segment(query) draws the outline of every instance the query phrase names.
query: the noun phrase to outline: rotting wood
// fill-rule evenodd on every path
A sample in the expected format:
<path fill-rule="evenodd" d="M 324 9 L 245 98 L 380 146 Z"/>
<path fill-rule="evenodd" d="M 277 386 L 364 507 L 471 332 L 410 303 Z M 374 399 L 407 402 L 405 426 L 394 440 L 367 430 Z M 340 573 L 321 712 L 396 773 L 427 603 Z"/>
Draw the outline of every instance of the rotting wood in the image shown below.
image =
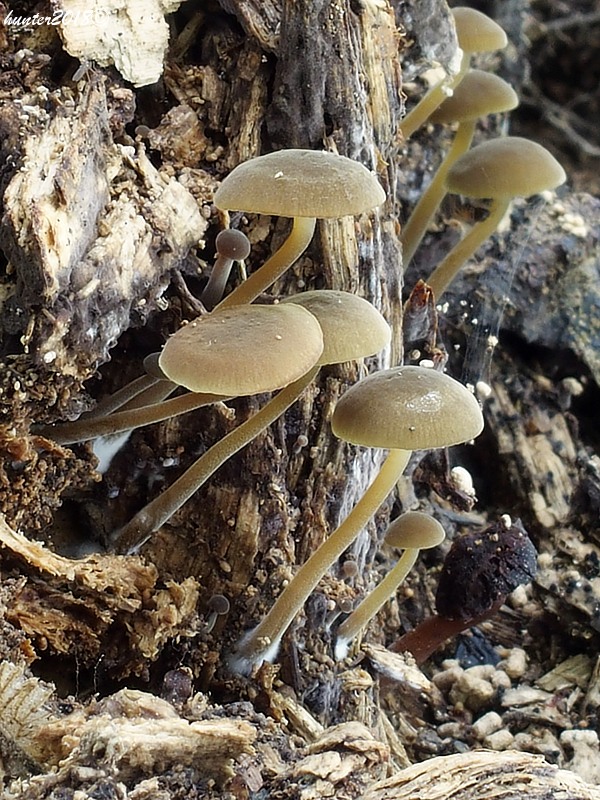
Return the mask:
<path fill-rule="evenodd" d="M 118 91 L 107 89 L 104 78 L 92 75 L 79 90 L 59 89 L 52 93 L 40 90 L 19 102 L 27 109 L 18 131 L 22 167 L 15 171 L 4 192 L 0 240 L 16 277 L 4 296 L 4 335 L 19 335 L 23 350 L 37 369 L 83 380 L 91 375 L 132 320 L 143 321 L 168 284 L 168 271 L 182 264 L 190 248 L 200 240 L 207 226 L 191 193 L 176 180 L 155 169 L 144 151 L 113 142 L 110 125 L 115 116 Z M 133 112 L 133 96 L 125 89 L 130 113 L 118 124 L 122 127 Z M 10 120 L 10 99 L 4 98 L 5 119 Z M 54 111 L 45 111 L 50 98 Z"/>
<path fill-rule="evenodd" d="M 549 765 L 543 757 L 514 752 L 501 753 L 489 751 L 477 751 L 470 753 L 435 758 L 412 766 L 373 786 L 361 796 L 360 800 L 412 800 L 417 797 L 421 800 L 481 800 L 492 797 L 496 800 L 508 799 L 517 796 L 523 800 L 544 800 L 549 797 L 567 796 L 573 800 L 599 800 L 600 789 L 585 783 L 570 772 Z"/>
<path fill-rule="evenodd" d="M 172 580 L 160 588 L 156 568 L 137 557 L 120 557 L 108 555 L 92 555 L 80 560 L 67 559 L 14 531 L 0 518 L 0 563 L 5 581 L 19 564 L 28 576 L 14 593 L 4 612 L 7 621 L 26 633 L 37 649 L 48 649 L 56 654 L 75 655 L 82 666 L 93 664 L 100 658 L 114 675 L 124 676 L 147 669 L 147 663 L 157 658 L 167 641 L 176 637 L 193 636 L 197 629 L 195 610 L 198 590 L 197 582 L 191 577 L 178 584 Z"/>
<path fill-rule="evenodd" d="M 85 67 L 90 61 L 106 67 L 114 65 L 125 79 L 137 87 L 156 83 L 162 74 L 169 38 L 169 28 L 165 16 L 178 8 L 183 0 L 151 0 L 142 6 L 131 5 L 124 14 L 120 2 L 106 2 L 81 2 L 77 0 L 59 0 L 53 8 L 53 17 L 58 25 L 65 49 L 71 55 L 80 59 Z"/>

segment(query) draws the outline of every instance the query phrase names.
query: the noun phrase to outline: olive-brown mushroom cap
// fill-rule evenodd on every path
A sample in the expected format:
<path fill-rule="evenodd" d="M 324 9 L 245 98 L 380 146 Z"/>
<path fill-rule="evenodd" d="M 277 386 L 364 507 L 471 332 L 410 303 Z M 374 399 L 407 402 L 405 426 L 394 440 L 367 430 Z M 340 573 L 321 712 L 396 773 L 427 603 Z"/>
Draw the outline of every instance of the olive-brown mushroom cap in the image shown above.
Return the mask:
<path fill-rule="evenodd" d="M 465 442 L 477 436 L 483 428 L 483 417 L 477 400 L 463 385 L 449 376 L 428 368 L 417 366 L 402 366 L 377 372 L 356 383 L 338 401 L 332 417 L 332 429 L 336 436 L 355 444 L 393 449 L 414 450 L 443 447 Z"/>
<path fill-rule="evenodd" d="M 432 114 L 430 118 L 431 122 L 442 124 L 472 120 L 490 114 L 508 111 L 517 107 L 519 102 L 518 96 L 512 87 L 504 80 L 496 75 L 481 70 L 473 69 L 468 72 L 454 91 Z"/>
<path fill-rule="evenodd" d="M 566 180 L 565 171 L 556 159 L 543 147 L 535 142 L 519 137 L 504 137 L 484 142 L 463 155 L 454 163 L 448 172 L 446 179 L 447 191 L 475 198 L 529 197 L 534 194 L 556 188 Z"/>
<path fill-rule="evenodd" d="M 269 306 L 238 306 L 213 312 L 191 322 L 168 339 L 159 359 L 159 366 L 168 379 L 195 392 L 237 396 L 272 391 L 287 385 L 303 375 L 316 364 L 323 350 L 323 339 L 321 329 L 315 317 L 301 306 L 289 304 Z"/>
<path fill-rule="evenodd" d="M 253 158 L 237 166 L 224 180 L 214 196 L 214 205 L 223 210 L 233 210 L 288 217 L 334 218 L 362 213 L 382 204 L 385 199 L 385 192 L 373 174 L 360 163 L 339 155 L 326 152 L 297 149 L 288 149 Z"/>
<path fill-rule="evenodd" d="M 401 549 L 413 548 L 418 549 L 428 549 L 438 546 L 445 539 L 445 532 L 443 527 L 436 519 L 425 513 L 417 511 L 409 511 L 391 521 L 385 533 L 385 541 L 389 546 Z"/>
<path fill-rule="evenodd" d="M 456 27 L 458 43 L 461 49 L 466 53 L 487 52 L 492 52 L 506 47 L 508 41 L 505 31 L 493 20 L 483 13 L 469 7 L 454 7 L 452 11 Z"/>
<path fill-rule="evenodd" d="M 236 229 L 230 229 L 229 228 L 221 231 L 216 238 L 215 243 L 217 254 L 223 258 L 227 259 L 240 261 L 245 259 L 249 256 L 251 248 L 250 241 L 244 233 Z"/>
<path fill-rule="evenodd" d="M 373 355 L 381 350 L 389 344 L 391 337 L 390 327 L 380 312 L 368 301 L 351 293 L 337 290 L 313 290 L 287 297 L 281 302 L 301 305 L 316 317 L 323 331 L 324 349 L 318 363 L 322 365 L 340 363 Z"/>

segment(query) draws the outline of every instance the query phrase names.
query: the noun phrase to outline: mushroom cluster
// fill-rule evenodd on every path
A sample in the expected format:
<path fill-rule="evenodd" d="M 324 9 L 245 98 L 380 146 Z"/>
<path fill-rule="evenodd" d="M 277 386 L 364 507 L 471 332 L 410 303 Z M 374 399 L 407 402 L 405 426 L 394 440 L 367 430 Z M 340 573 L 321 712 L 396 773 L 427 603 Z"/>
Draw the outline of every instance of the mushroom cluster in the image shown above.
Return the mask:
<path fill-rule="evenodd" d="M 204 312 L 169 337 L 161 350 L 144 361 L 145 374 L 104 400 L 82 419 L 37 430 L 64 445 L 122 433 L 212 404 L 250 395 L 273 395 L 261 401 L 260 409 L 205 451 L 179 478 L 135 514 L 135 516 L 111 538 L 116 553 L 134 553 L 235 453 L 244 447 L 290 408 L 313 381 L 322 366 L 358 360 L 378 353 L 389 345 L 392 333 L 383 315 L 365 299 L 337 288 L 306 291 L 285 298 L 262 297 L 278 279 L 308 248 L 319 219 L 367 214 L 387 200 L 375 173 L 353 160 L 328 152 L 287 149 L 250 159 L 234 168 L 213 195 L 223 221 L 230 212 L 277 216 L 292 220 L 286 241 L 260 266 L 243 230 L 225 228 L 215 238 L 216 259 L 197 303 Z M 413 452 L 445 448 L 475 439 L 484 427 L 482 411 L 472 392 L 442 371 L 443 368 L 401 365 L 371 373 L 347 389 L 332 411 L 331 433 L 353 446 L 386 450 L 381 468 L 359 501 L 307 560 L 298 567 L 267 613 L 234 644 L 227 661 L 231 672 L 248 675 L 265 660 L 274 660 L 283 637 L 310 595 L 333 565 L 344 555 L 393 491 Z M 501 137 L 470 149 L 478 121 L 484 115 L 509 111 L 518 103 L 514 90 L 499 78 L 469 67 L 473 53 L 488 52 L 506 46 L 505 32 L 486 16 L 467 7 L 453 10 L 461 55 L 455 74 L 431 89 L 404 119 L 401 128 L 406 139 L 428 119 L 434 124 L 458 125 L 448 154 L 408 219 L 402 235 L 406 267 L 447 191 L 492 201 L 488 213 L 442 260 L 428 279 L 429 287 L 439 299 L 465 260 L 469 259 L 506 213 L 512 200 L 555 188 L 566 179 L 563 169 L 541 145 L 517 137 Z M 422 549 L 438 546 L 445 532 L 434 518 L 421 512 L 403 513 L 389 525 L 383 540 L 404 552 L 395 566 L 353 611 L 347 603 L 339 605 L 349 615 L 336 628 L 331 620 L 335 657 L 344 658 L 352 642 L 403 582 Z M 458 629 L 457 617 L 438 613 L 437 640 L 431 632 L 433 623 L 396 643 L 395 649 L 411 649 L 422 661 L 438 640 L 440 633 Z M 231 609 L 227 598 L 217 595 L 208 604 L 207 636 Z M 504 532 L 523 545 L 527 563 L 522 575 L 532 574 L 532 552 L 513 525 Z M 231 272 L 233 263 L 249 260 L 254 269 L 239 282 Z M 471 624 L 477 613 L 459 622 Z"/>
<path fill-rule="evenodd" d="M 483 417 L 478 402 L 466 388 L 449 376 L 425 367 L 407 366 L 376 372 L 353 385 L 340 399 L 335 408 L 332 420 L 332 430 L 339 437 L 353 444 L 388 449 L 389 453 L 375 479 L 347 517 L 301 567 L 258 626 L 241 639 L 229 661 L 231 670 L 249 675 L 255 665 L 275 657 L 283 634 L 326 572 L 353 542 L 393 489 L 405 468 L 413 450 L 440 448 L 468 441 L 476 437 L 483 429 Z"/>
<path fill-rule="evenodd" d="M 426 281 L 438 300 L 463 265 L 498 227 L 515 197 L 527 197 L 556 188 L 566 180 L 565 172 L 553 156 L 539 144 L 517 137 L 506 137 L 481 144 L 469 151 L 479 118 L 512 110 L 518 105 L 518 98 L 511 86 L 498 77 L 470 67 L 471 55 L 503 49 L 507 44 L 507 37 L 501 27 L 483 13 L 467 7 L 456 7 L 452 10 L 459 47 L 463 54 L 460 66 L 456 74 L 431 88 L 420 102 L 404 118 L 401 128 L 406 139 L 427 121 L 438 124 L 457 124 L 457 131 L 450 149 L 404 225 L 402 235 L 404 271 L 406 270 L 447 192 L 492 201 L 487 217 L 459 242 L 434 270 Z"/>

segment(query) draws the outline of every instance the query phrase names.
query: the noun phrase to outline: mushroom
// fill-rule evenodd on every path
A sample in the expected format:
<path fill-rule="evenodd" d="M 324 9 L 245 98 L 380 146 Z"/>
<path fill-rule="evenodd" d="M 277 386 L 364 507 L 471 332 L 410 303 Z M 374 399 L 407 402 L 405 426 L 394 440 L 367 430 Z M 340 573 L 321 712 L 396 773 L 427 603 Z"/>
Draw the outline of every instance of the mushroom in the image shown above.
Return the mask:
<path fill-rule="evenodd" d="M 420 366 L 408 366 L 379 371 L 356 383 L 338 401 L 332 419 L 332 429 L 337 436 L 351 443 L 391 449 L 376 477 L 349 515 L 300 568 L 263 620 L 239 641 L 228 662 L 232 671 L 247 675 L 261 661 L 275 659 L 282 636 L 324 574 L 352 543 L 394 487 L 407 464 L 412 450 L 443 447 L 467 441 L 478 435 L 483 427 L 483 417 L 476 399 L 465 387 L 447 375 Z"/>
<path fill-rule="evenodd" d="M 438 300 L 462 266 L 497 228 L 515 197 L 526 197 L 555 188 L 566 180 L 564 169 L 552 155 L 541 145 L 520 137 L 504 137 L 482 143 L 460 157 L 447 172 L 446 185 L 448 191 L 474 198 L 490 198 L 492 202 L 487 217 L 473 227 L 469 233 L 455 246 L 435 269 L 427 281 Z"/>
<path fill-rule="evenodd" d="M 280 303 L 301 305 L 316 317 L 323 331 L 324 351 L 320 358 L 321 365 L 341 363 L 377 353 L 389 344 L 391 336 L 390 327 L 376 308 L 365 299 L 348 292 L 337 290 L 313 290 L 283 298 Z"/>
<path fill-rule="evenodd" d="M 323 290 L 322 294 L 332 296 L 332 303 L 313 303 L 315 316 L 300 305 L 303 295 L 296 296 L 296 302 L 283 303 L 273 306 L 243 306 L 230 309 L 217 310 L 212 314 L 229 315 L 244 311 L 246 316 L 251 316 L 251 311 L 265 309 L 300 312 L 313 320 L 322 336 L 320 354 L 316 363 L 300 378 L 286 386 L 259 411 L 211 447 L 179 478 L 167 489 L 138 513 L 117 535 L 114 545 L 118 553 L 135 551 L 193 495 L 227 459 L 255 438 L 293 404 L 317 374 L 320 365 L 335 362 L 341 355 L 342 361 L 374 354 L 388 343 L 391 335 L 389 328 L 377 310 L 369 303 L 348 293 Z M 308 328 L 276 348 L 265 346 L 264 350 L 276 364 L 285 358 L 286 350 L 291 354 L 298 348 L 298 341 L 309 339 Z M 352 314 L 353 325 L 363 332 L 355 341 L 345 336 L 346 328 L 342 317 Z M 164 358 L 166 347 L 160 365 L 171 378 L 174 374 L 168 367 L 172 358 Z M 326 309 L 320 318 L 317 307 Z M 279 354 L 279 358 L 272 358 L 275 348 Z M 346 342 L 339 344 L 336 340 L 346 337 Z M 320 325 L 317 319 L 323 323 L 323 334 Z M 377 324 L 373 324 L 373 318 L 377 318 Z M 234 388 L 231 384 L 227 383 L 228 388 Z M 220 380 L 218 385 L 224 387 Z"/>
<path fill-rule="evenodd" d="M 232 266 L 234 261 L 242 261 L 248 257 L 251 248 L 249 240 L 243 232 L 233 229 L 225 229 L 218 234 L 215 241 L 217 256 L 208 281 L 200 297 L 206 309 L 211 310 L 222 299 Z"/>
<path fill-rule="evenodd" d="M 511 86 L 505 81 L 497 76 L 480 70 L 470 70 L 451 96 L 446 99 L 430 117 L 431 122 L 444 124 L 457 122 L 458 126 L 450 148 L 427 188 L 423 193 L 402 230 L 403 266 L 406 269 L 420 243 L 431 220 L 437 211 L 446 193 L 445 180 L 448 171 L 457 158 L 467 151 L 471 145 L 477 121 L 481 117 L 514 109 L 518 104 L 518 96 Z"/>
<path fill-rule="evenodd" d="M 188 394 L 162 402 L 125 410 L 100 418 L 84 419 L 42 429 L 42 433 L 62 444 L 84 441 L 155 423 L 231 397 L 270 392 L 300 378 L 315 364 L 323 348 L 322 331 L 313 316 L 302 308 L 275 305 L 271 306 L 245 306 L 215 311 L 189 323 L 170 337 L 158 359 L 158 372 L 153 370 L 155 375 L 161 375 L 173 384 L 191 390 Z"/>
<path fill-rule="evenodd" d="M 435 602 L 437 614 L 424 620 L 414 629 L 403 636 L 389 648 L 395 652 L 409 651 L 414 657 L 418 664 L 422 664 L 446 640 L 492 616 L 506 600 L 507 595 L 520 585 L 534 579 L 537 569 L 537 552 L 520 520 L 512 521 L 509 515 L 503 515 L 500 520 L 482 531 L 471 532 L 455 539 L 442 567 Z"/>
<path fill-rule="evenodd" d="M 169 338 L 158 359 L 158 367 L 168 379 L 194 392 L 210 392 L 225 395 L 242 395 L 273 391 L 304 375 L 317 361 L 323 350 L 323 340 L 320 327 L 314 316 L 298 306 L 277 304 L 219 308 L 190 322 Z"/>
<path fill-rule="evenodd" d="M 222 308 L 251 302 L 273 283 L 304 251 L 312 239 L 317 218 L 333 218 L 360 214 L 382 204 L 386 194 L 373 174 L 360 163 L 334 153 L 297 149 L 279 151 L 251 159 L 237 166 L 224 180 L 214 196 L 214 203 L 220 210 L 231 210 L 293 218 L 292 230 L 283 245 L 259 268 L 221 302 Z"/>
<path fill-rule="evenodd" d="M 441 544 L 445 537 L 445 532 L 441 524 L 431 516 L 422 512 L 410 511 L 400 516 L 390 523 L 384 535 L 384 542 L 391 547 L 404 550 L 403 554 L 396 564 L 377 586 L 363 600 L 344 622 L 338 627 L 335 648 L 335 657 L 340 660 L 346 657 L 349 644 L 364 628 L 396 591 L 416 562 L 420 550 L 433 548 Z"/>
<path fill-rule="evenodd" d="M 230 600 L 222 594 L 214 594 L 210 599 L 208 604 L 210 611 L 204 630 L 205 634 L 211 633 L 216 625 L 218 618 L 227 615 L 230 610 Z"/>
<path fill-rule="evenodd" d="M 435 110 L 454 90 L 463 79 L 469 67 L 472 54 L 496 51 L 507 46 L 507 38 L 503 29 L 487 15 L 468 7 L 455 7 L 452 11 L 455 24 L 458 43 L 462 56 L 459 69 L 452 79 L 445 78 L 433 86 L 410 112 L 402 120 L 400 128 L 405 139 L 409 138 L 431 115 Z"/>

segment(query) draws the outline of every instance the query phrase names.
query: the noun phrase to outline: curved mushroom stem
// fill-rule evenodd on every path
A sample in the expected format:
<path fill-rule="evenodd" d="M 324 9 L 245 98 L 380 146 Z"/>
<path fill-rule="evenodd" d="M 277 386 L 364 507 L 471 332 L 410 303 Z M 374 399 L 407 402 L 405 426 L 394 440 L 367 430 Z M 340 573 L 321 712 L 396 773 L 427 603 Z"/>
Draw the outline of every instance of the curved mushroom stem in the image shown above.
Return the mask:
<path fill-rule="evenodd" d="M 168 380 L 160 379 L 150 386 L 138 395 L 121 406 L 119 411 L 128 411 L 134 409 L 138 409 L 145 406 L 149 406 L 163 402 L 174 392 L 181 387 L 177 384 Z"/>
<path fill-rule="evenodd" d="M 457 159 L 469 149 L 473 138 L 477 120 L 469 120 L 459 124 L 450 149 L 437 170 L 430 184 L 420 198 L 403 229 L 401 238 L 403 249 L 403 269 L 406 270 L 430 223 L 446 194 L 445 181 L 448 170 Z"/>
<path fill-rule="evenodd" d="M 256 437 L 288 409 L 298 398 L 307 386 L 311 383 L 320 368 L 316 366 L 299 379 L 282 389 L 258 412 L 224 437 L 210 448 L 169 487 L 137 513 L 131 521 L 119 531 L 114 541 L 114 550 L 119 553 L 133 553 L 178 510 L 227 460 Z"/>
<path fill-rule="evenodd" d="M 281 594 L 265 618 L 252 630 L 242 637 L 228 661 L 229 667 L 235 673 L 250 674 L 254 666 L 265 660 L 272 660 L 276 655 L 281 638 L 316 586 L 327 571 L 359 535 L 361 531 L 392 490 L 407 464 L 410 457 L 410 451 L 396 449 L 390 451 L 379 472 L 367 490 L 347 517 L 302 566 Z"/>
<path fill-rule="evenodd" d="M 223 300 L 218 304 L 217 308 L 221 309 L 232 306 L 250 303 L 277 280 L 299 257 L 306 249 L 313 237 L 317 219 L 310 217 L 296 217 L 293 221 L 292 229 L 288 237 L 283 244 L 265 263 L 238 286 Z"/>
<path fill-rule="evenodd" d="M 452 79 L 445 78 L 430 88 L 419 102 L 404 118 L 399 127 L 405 140 L 409 138 L 431 115 L 461 81 L 468 70 L 470 62 L 470 54 L 463 53 L 459 70 Z"/>
<path fill-rule="evenodd" d="M 233 265 L 234 259 L 219 255 L 215 261 L 208 281 L 200 297 L 200 301 L 204 304 L 205 308 L 209 311 L 218 303 L 223 296 L 228 279 Z"/>
<path fill-rule="evenodd" d="M 476 224 L 466 236 L 460 241 L 455 246 L 435 269 L 427 280 L 429 286 L 438 301 L 465 262 L 472 256 L 488 237 L 492 235 L 498 227 L 510 205 L 510 199 L 503 198 L 492 201 L 487 218 Z"/>
<path fill-rule="evenodd" d="M 99 418 L 95 417 L 82 419 L 54 426 L 45 426 L 35 431 L 40 435 L 51 438 L 60 445 L 67 445 L 115 434 L 152 424 L 180 415 L 204 406 L 230 399 L 229 397 L 215 394 L 188 393 L 179 397 L 145 406 L 131 408 Z"/>
<path fill-rule="evenodd" d="M 338 660 L 345 658 L 347 653 L 349 643 L 355 638 L 386 603 L 404 580 L 416 562 L 420 551 L 418 548 L 406 548 L 396 564 L 385 576 L 382 580 L 362 601 L 344 622 L 338 627 L 335 648 L 335 655 Z"/>

